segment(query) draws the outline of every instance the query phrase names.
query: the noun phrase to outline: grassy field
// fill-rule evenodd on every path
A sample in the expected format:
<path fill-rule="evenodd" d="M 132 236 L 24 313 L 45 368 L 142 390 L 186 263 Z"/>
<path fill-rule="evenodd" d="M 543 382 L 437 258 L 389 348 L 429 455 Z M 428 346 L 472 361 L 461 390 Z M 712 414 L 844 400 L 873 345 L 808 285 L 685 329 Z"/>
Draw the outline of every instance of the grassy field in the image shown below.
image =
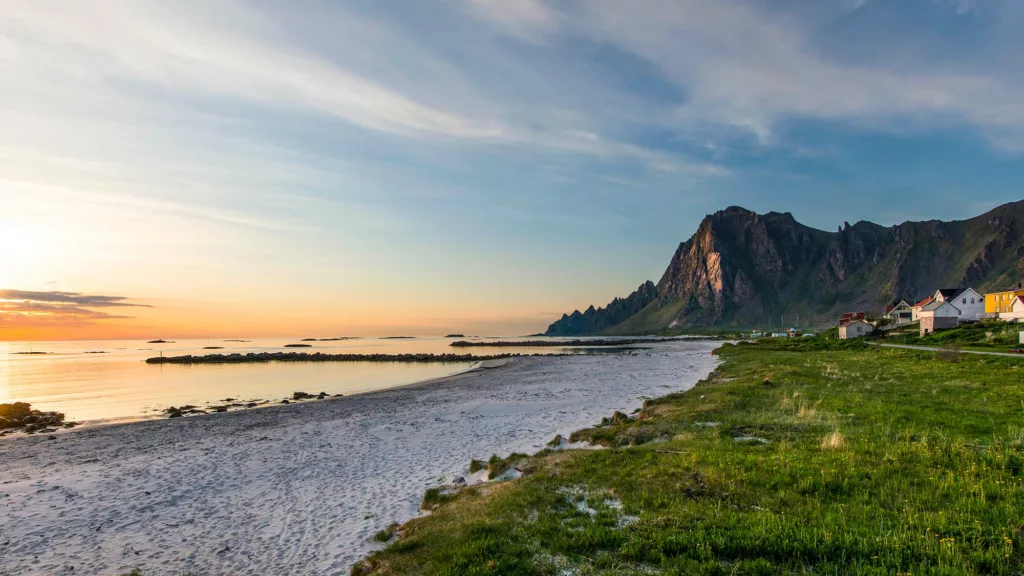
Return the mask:
<path fill-rule="evenodd" d="M 988 321 L 970 324 L 966 324 L 954 329 L 940 331 L 920 337 L 916 327 L 908 333 L 900 335 L 889 335 L 878 339 L 887 343 L 929 346 L 939 347 L 953 344 L 961 346 L 966 349 L 1001 351 L 1005 352 L 1018 347 L 1019 343 L 1019 332 L 1024 329 L 1024 325 L 997 321 Z"/>
<path fill-rule="evenodd" d="M 691 391 L 651 401 L 638 416 L 609 418 L 609 424 L 574 435 L 610 447 L 606 450 L 546 452 L 516 462 L 527 475 L 517 480 L 476 486 L 430 502 L 433 513 L 402 526 L 397 542 L 352 569 L 354 574 L 526 575 L 713 574 L 1024 574 L 1024 359 L 974 356 L 947 361 L 933 353 L 887 349 L 817 339 L 723 346 L 719 370 Z"/>

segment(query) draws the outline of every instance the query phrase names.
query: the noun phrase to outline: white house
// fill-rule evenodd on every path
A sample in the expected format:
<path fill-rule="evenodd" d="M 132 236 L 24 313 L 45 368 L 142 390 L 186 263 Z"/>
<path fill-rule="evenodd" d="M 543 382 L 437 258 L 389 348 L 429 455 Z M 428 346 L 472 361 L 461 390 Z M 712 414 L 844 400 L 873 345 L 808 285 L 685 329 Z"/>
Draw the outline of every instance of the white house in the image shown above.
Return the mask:
<path fill-rule="evenodd" d="M 1000 312 L 998 317 L 1002 320 L 1024 322 L 1024 300 L 1018 295 L 1010 305 L 1010 311 L 1006 312 Z"/>
<path fill-rule="evenodd" d="M 928 333 L 932 333 L 938 330 L 954 328 L 958 325 L 962 316 L 962 312 L 948 301 L 938 301 L 936 300 L 922 307 L 918 315 L 920 322 L 920 334 L 923 336 Z"/>
<path fill-rule="evenodd" d="M 912 306 L 904 300 L 899 300 L 887 306 L 884 317 L 894 324 L 898 325 L 910 323 L 913 318 Z"/>
<path fill-rule="evenodd" d="M 912 312 L 912 322 L 917 322 L 920 318 L 920 313 L 924 307 L 935 302 L 935 297 L 929 297 L 915 303 L 911 308 Z"/>
<path fill-rule="evenodd" d="M 922 307 L 919 313 L 919 318 L 932 317 L 939 317 L 956 318 L 958 319 L 962 317 L 962 312 L 959 308 L 947 301 L 934 301 Z"/>
<path fill-rule="evenodd" d="M 840 325 L 839 330 L 839 335 L 840 339 L 846 339 L 862 337 L 867 335 L 874 331 L 874 326 L 871 324 L 862 320 L 856 320 Z"/>
<path fill-rule="evenodd" d="M 974 322 L 980 320 L 985 313 L 985 297 L 971 288 L 967 288 L 960 291 L 950 298 L 943 300 L 955 306 L 960 311 L 959 322 Z"/>

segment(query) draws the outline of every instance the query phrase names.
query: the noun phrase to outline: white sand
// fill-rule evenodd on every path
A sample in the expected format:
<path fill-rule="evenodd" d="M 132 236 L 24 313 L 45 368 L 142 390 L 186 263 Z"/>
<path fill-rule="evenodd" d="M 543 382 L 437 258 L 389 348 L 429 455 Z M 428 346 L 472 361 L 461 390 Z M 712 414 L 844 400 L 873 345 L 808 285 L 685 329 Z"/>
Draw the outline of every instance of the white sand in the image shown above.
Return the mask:
<path fill-rule="evenodd" d="M 391 523 L 415 517 L 424 490 L 465 473 L 470 459 L 538 450 L 554 436 L 592 425 L 615 410 L 631 411 L 648 398 L 688 388 L 714 368 L 713 342 L 676 342 L 638 353 L 530 359 L 419 385 L 353 397 L 184 419 L 142 422 L 74 431 L 52 440 L 42 437 L 0 440 L 0 575 L 116 574 L 136 566 L 160 575 L 190 571 L 200 574 L 346 574 L 350 565 L 374 548 L 371 535 Z"/>

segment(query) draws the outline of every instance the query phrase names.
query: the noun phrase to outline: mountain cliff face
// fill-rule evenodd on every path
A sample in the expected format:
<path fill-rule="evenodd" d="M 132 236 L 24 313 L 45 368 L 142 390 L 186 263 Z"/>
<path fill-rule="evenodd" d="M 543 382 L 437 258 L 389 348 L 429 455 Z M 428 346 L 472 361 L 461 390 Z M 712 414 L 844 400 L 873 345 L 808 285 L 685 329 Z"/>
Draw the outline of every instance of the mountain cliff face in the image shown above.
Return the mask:
<path fill-rule="evenodd" d="M 608 308 L 564 317 L 549 328 L 548 334 L 636 334 L 691 327 L 813 326 L 830 324 L 845 311 L 878 309 L 897 297 L 915 301 L 942 286 L 971 286 L 981 291 L 1016 285 L 1024 276 L 1024 201 L 1007 204 L 971 220 L 948 222 L 909 222 L 888 228 L 868 222 L 846 223 L 835 232 L 826 232 L 799 224 L 790 213 L 759 214 L 734 206 L 706 217 L 691 238 L 679 246 L 660 281 L 651 289 L 646 285 L 626 299 L 613 302 Z M 654 296 L 642 309 L 618 321 L 629 308 L 615 303 L 631 302 L 634 306 Z M 583 321 L 588 314 L 603 321 L 590 324 Z M 607 313 L 616 305 L 615 315 Z"/>

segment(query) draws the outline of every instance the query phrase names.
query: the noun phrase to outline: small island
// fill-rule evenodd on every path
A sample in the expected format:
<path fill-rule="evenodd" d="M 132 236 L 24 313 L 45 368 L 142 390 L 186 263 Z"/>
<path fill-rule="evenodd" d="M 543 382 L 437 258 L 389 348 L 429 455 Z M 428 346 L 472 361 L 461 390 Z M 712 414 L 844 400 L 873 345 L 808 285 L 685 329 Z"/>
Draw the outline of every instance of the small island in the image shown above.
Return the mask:
<path fill-rule="evenodd" d="M 528 354 L 504 354 L 490 355 L 413 353 L 405 354 L 335 354 L 296 352 L 264 352 L 243 354 L 237 353 L 230 354 L 188 355 L 172 357 L 153 357 L 146 360 L 146 364 L 230 364 L 280 362 L 382 362 L 415 363 L 469 363 L 532 356 Z M 539 356 L 552 357 L 565 355 L 563 354 L 548 354 Z"/>
<path fill-rule="evenodd" d="M 449 334 L 444 337 L 446 338 L 465 338 L 465 335 L 463 334 Z"/>
<path fill-rule="evenodd" d="M 309 344 L 288 344 L 283 347 L 286 348 L 309 348 L 313 346 Z"/>
<path fill-rule="evenodd" d="M 160 339 L 156 339 L 158 340 L 153 340 L 146 342 L 149 344 L 164 344 L 175 343 L 172 341 L 167 341 Z"/>

